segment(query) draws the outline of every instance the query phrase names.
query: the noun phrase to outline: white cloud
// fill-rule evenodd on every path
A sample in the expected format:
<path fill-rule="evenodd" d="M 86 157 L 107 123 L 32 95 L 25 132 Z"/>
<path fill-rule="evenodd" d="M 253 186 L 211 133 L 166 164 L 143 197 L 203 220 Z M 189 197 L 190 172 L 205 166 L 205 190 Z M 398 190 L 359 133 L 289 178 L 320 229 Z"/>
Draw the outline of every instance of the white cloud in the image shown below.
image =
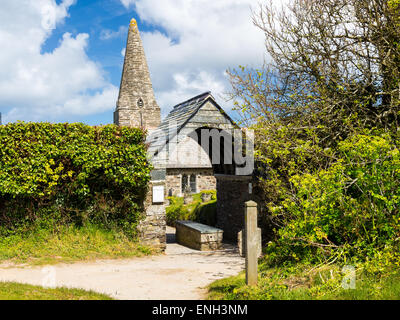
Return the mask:
<path fill-rule="evenodd" d="M 0 109 L 7 107 L 12 109 L 2 117 L 5 122 L 20 120 L 41 121 L 61 121 L 70 115 L 87 115 L 106 111 L 115 107 L 118 89 L 106 81 L 101 67 L 89 59 L 86 53 L 89 37 L 86 33 L 73 36 L 68 33 L 64 34 L 58 47 L 52 53 L 41 53 L 41 48 L 52 32 L 51 28 L 63 23 L 68 14 L 68 9 L 76 0 L 65 0 L 57 5 L 54 0 L 3 0 L 0 15 L 0 47 L 6 49 L 0 51 Z"/>
<path fill-rule="evenodd" d="M 100 39 L 103 40 L 107 40 L 117 38 L 123 36 L 125 36 L 128 30 L 128 27 L 126 26 L 120 26 L 120 28 L 116 31 L 114 31 L 106 29 L 101 31 L 100 35 Z"/>
<path fill-rule="evenodd" d="M 142 32 L 142 37 L 157 99 L 163 111 L 164 115 L 173 105 L 202 92 L 210 90 L 217 97 L 229 91 L 230 85 L 225 75 L 225 71 L 229 68 L 234 68 L 240 65 L 261 66 L 265 57 L 264 34 L 252 24 L 251 8 L 258 3 L 253 0 L 137 0 L 120 0 L 125 7 L 135 9 L 141 20 L 164 31 Z M 224 106 L 229 109 L 229 105 L 219 99 Z"/>
<path fill-rule="evenodd" d="M 132 4 L 133 6 L 134 0 L 121 0 L 121 3 L 127 8 L 129 8 Z"/>
<path fill-rule="evenodd" d="M 171 107 L 180 102 L 182 102 L 186 99 L 207 91 L 211 91 L 214 95 L 222 93 L 225 88 L 223 83 L 218 79 L 214 77 L 212 73 L 201 71 L 201 72 L 192 74 L 188 73 L 173 73 L 172 78 L 174 85 L 170 90 L 160 91 L 157 96 L 158 100 L 162 102 L 163 106 L 169 106 L 162 109 L 163 116 L 166 116 Z"/>

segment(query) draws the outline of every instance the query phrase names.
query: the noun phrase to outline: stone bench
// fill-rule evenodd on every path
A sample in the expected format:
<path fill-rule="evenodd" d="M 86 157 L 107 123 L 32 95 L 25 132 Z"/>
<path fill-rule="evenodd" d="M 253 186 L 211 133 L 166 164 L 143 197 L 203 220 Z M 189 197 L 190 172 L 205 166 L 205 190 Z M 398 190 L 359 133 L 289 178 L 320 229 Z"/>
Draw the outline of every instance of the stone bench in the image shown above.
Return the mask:
<path fill-rule="evenodd" d="M 217 250 L 222 248 L 223 230 L 195 222 L 191 221 L 176 221 L 176 239 L 179 244 L 186 246 L 190 248 L 202 251 L 208 251 Z"/>

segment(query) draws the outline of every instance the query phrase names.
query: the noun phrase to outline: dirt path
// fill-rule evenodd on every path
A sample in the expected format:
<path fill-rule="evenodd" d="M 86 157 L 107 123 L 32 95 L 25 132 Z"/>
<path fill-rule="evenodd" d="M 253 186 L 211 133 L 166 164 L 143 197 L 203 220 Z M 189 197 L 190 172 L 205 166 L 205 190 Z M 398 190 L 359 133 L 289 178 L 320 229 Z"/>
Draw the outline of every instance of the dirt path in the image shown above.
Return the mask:
<path fill-rule="evenodd" d="M 240 257 L 233 247 L 226 245 L 224 250 L 216 252 L 201 252 L 184 247 L 174 243 L 174 229 L 168 228 L 167 233 L 168 243 L 165 255 L 131 259 L 127 260 L 102 260 L 94 262 L 56 265 L 53 269 L 45 270 L 41 267 L 9 268 L 0 268 L 0 281 L 12 281 L 37 285 L 42 285 L 44 277 L 55 270 L 56 286 L 61 286 L 91 290 L 107 294 L 117 299 L 140 300 L 182 300 L 186 299 L 197 300 L 204 299 L 206 294 L 205 286 L 216 280 L 239 273 L 244 267 L 244 259 Z"/>

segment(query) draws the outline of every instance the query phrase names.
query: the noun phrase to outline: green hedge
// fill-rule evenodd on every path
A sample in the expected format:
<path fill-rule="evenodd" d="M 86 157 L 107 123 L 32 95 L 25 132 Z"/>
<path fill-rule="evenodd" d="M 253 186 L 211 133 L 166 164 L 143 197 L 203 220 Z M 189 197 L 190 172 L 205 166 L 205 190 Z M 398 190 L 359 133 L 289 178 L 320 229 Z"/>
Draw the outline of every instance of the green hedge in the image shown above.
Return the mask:
<path fill-rule="evenodd" d="M 111 227 L 116 225 L 132 232 L 135 228 L 141 212 L 141 208 L 150 178 L 150 165 L 146 159 L 145 133 L 140 129 L 122 128 L 112 125 L 93 127 L 82 124 L 17 123 L 0 126 L 0 226 L 4 229 L 11 230 L 47 217 L 62 223 L 73 223 L 79 225 L 86 222 L 99 223 L 106 227 Z"/>
<path fill-rule="evenodd" d="M 166 212 L 167 224 L 174 227 L 177 220 L 190 220 L 212 226 L 216 225 L 216 190 L 206 190 L 199 193 L 193 195 L 193 202 L 186 205 L 184 203 L 184 197 L 169 197 L 170 205 L 166 208 Z M 202 194 L 211 194 L 211 199 L 209 202 L 203 203 L 201 199 Z"/>

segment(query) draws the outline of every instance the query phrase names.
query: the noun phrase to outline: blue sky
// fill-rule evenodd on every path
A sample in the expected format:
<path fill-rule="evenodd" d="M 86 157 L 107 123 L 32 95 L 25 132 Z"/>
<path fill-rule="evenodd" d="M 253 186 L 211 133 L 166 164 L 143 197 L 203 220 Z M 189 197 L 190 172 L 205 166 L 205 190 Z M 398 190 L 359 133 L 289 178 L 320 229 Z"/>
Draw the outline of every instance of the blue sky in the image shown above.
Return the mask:
<path fill-rule="evenodd" d="M 121 69 L 123 61 L 121 54 L 121 49 L 126 45 L 127 28 L 131 19 L 136 18 L 142 31 L 154 31 L 156 27 L 141 23 L 140 18 L 132 9 L 128 9 L 123 6 L 120 0 L 81 0 L 72 5 L 69 10 L 69 15 L 64 24 L 55 29 L 51 37 L 43 45 L 42 52 L 51 52 L 58 47 L 60 39 L 64 33 L 69 32 L 75 35 L 81 33 L 85 33 L 89 34 L 91 40 L 86 53 L 94 60 L 99 62 L 108 74 L 109 80 L 117 86 L 121 78 Z M 121 26 L 126 28 L 123 33 L 114 36 L 106 40 L 101 39 L 103 31 L 107 30 L 116 32 Z M 58 5 L 63 1 L 57 0 Z"/>
<path fill-rule="evenodd" d="M 120 83 L 124 57 L 121 54 L 121 49 L 126 45 L 127 29 L 132 18 L 137 19 L 140 30 L 147 31 L 152 31 L 156 29 L 155 27 L 141 23 L 140 18 L 132 9 L 128 9 L 124 7 L 120 0 L 81 0 L 72 5 L 69 10 L 69 16 L 65 21 L 65 23 L 55 29 L 52 35 L 45 43 L 42 48 L 42 53 L 51 52 L 58 46 L 63 34 L 69 32 L 75 35 L 81 33 L 85 33 L 89 34 L 91 40 L 86 52 L 91 59 L 101 64 L 102 68 L 105 72 L 105 78 L 118 88 Z M 113 109 L 105 112 L 82 117 L 75 117 L 68 121 L 75 121 L 84 122 L 91 125 L 95 125 L 112 123 L 113 119 Z M 123 33 L 114 36 L 106 40 L 102 40 L 102 31 L 107 30 L 116 32 L 121 27 L 126 27 Z M 57 0 L 58 5 L 63 1 Z"/>
<path fill-rule="evenodd" d="M 264 58 L 263 34 L 251 24 L 251 6 L 255 4 L 254 0 L 53 0 L 2 0 L 2 8 L 0 12 L 0 45 L 3 49 L 0 53 L 0 109 L 4 123 L 18 121 L 82 122 L 92 125 L 112 123 L 123 64 L 123 50 L 126 44 L 127 31 L 131 18 L 135 18 L 138 22 L 152 78 L 155 94 L 164 117 L 174 105 L 204 91 L 211 91 L 223 107 L 229 112 L 232 103 L 224 101 L 224 93 L 230 90 L 225 73 L 227 69 L 240 65 L 261 66 Z M 43 22 L 52 21 L 52 28 Z"/>

